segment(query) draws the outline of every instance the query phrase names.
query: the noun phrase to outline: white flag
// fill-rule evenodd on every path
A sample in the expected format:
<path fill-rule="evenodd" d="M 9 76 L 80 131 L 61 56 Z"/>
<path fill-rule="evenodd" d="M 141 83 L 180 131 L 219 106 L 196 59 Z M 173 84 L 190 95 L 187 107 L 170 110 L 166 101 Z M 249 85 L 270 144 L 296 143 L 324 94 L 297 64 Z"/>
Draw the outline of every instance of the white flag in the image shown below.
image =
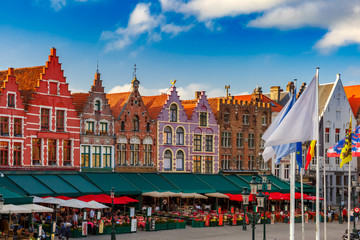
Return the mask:
<path fill-rule="evenodd" d="M 271 159 L 275 159 L 276 157 L 276 153 L 274 149 L 272 148 L 274 147 L 266 147 L 263 152 L 262 155 L 263 159 L 265 163 L 269 160 Z"/>
<path fill-rule="evenodd" d="M 300 97 L 281 122 L 269 137 L 265 143 L 265 147 L 280 145 L 299 142 L 303 142 L 311 140 L 316 140 L 316 130 L 318 122 L 318 114 L 316 111 L 316 106 L 317 102 L 316 95 L 316 75 L 314 77 L 308 86 Z"/>

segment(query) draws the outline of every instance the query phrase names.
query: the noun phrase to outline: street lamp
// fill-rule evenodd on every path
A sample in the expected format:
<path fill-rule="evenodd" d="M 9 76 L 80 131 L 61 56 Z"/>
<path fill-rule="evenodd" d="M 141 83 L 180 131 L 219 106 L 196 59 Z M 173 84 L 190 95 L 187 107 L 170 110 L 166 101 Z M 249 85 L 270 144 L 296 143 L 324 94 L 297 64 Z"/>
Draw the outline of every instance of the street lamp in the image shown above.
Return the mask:
<path fill-rule="evenodd" d="M 353 204 L 354 210 L 355 208 L 356 192 L 359 192 L 360 190 L 360 186 L 357 182 L 355 178 L 353 178 L 352 181 L 352 190 L 351 188 L 353 200 Z M 355 218 L 355 210 L 354 212 L 353 216 L 354 218 L 354 222 L 353 227 L 354 225 L 353 232 L 357 234 Z M 356 214 L 358 214 L 357 212 Z"/>
<path fill-rule="evenodd" d="M 338 217 L 339 221 L 339 224 L 342 224 L 343 223 L 342 214 L 342 197 L 343 191 L 341 187 L 339 190 L 340 197 L 339 212 L 339 219 Z"/>
<path fill-rule="evenodd" d="M 250 193 L 247 189 L 247 187 L 244 187 L 242 193 L 243 200 L 244 212 L 243 226 L 243 230 L 247 230 L 246 223 L 246 209 L 249 203 L 249 199 Z"/>
<path fill-rule="evenodd" d="M 264 203 L 262 204 L 264 216 L 263 227 L 263 240 L 266 240 L 266 220 L 265 222 L 266 216 L 266 205 L 269 195 L 265 195 L 260 192 L 257 197 L 258 199 L 260 194 L 260 198 L 264 197 L 262 201 Z M 265 191 L 270 191 L 272 186 L 270 179 L 267 179 L 267 177 L 264 173 L 264 175 L 262 175 L 262 189 L 265 193 Z M 259 199 L 258 201 L 258 206 L 259 204 Z"/>
<path fill-rule="evenodd" d="M 253 212 L 252 214 L 248 213 L 248 217 L 252 226 L 252 239 L 255 240 L 255 226 L 261 216 L 255 212 L 255 205 L 256 203 L 253 198 L 252 204 L 253 206 Z M 257 194 L 258 184 L 254 175 L 253 178 L 250 182 L 251 192 L 251 194 L 255 195 Z"/>
<path fill-rule="evenodd" d="M 112 216 L 112 227 L 111 236 L 111 240 L 116 240 L 115 231 L 115 226 L 114 211 L 114 196 L 115 192 L 114 187 L 112 187 L 110 192 L 111 194 L 112 204 L 112 208 L 111 212 Z"/>

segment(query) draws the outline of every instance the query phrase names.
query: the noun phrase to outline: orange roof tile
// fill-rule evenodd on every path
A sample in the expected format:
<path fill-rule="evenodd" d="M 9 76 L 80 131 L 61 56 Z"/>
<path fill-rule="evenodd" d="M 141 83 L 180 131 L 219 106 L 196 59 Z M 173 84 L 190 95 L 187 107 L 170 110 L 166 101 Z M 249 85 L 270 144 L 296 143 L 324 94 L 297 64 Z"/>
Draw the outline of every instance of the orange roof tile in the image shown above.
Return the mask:
<path fill-rule="evenodd" d="M 146 107 L 150 117 L 152 118 L 150 119 L 157 119 L 158 116 L 160 112 L 168 97 L 168 95 L 166 94 L 161 94 L 163 95 L 149 96 L 142 96 L 142 99 Z"/>
<path fill-rule="evenodd" d="M 346 94 L 352 110 L 356 118 L 357 115 L 359 110 L 360 104 L 360 85 L 355 85 L 351 86 L 344 86 L 344 89 Z"/>
<path fill-rule="evenodd" d="M 132 92 L 124 92 L 120 93 L 114 93 L 106 94 L 106 98 L 108 99 L 108 103 L 110 106 L 111 111 L 112 109 L 113 116 L 116 118 L 114 119 L 118 118 L 124 106 L 127 102 Z"/>
<path fill-rule="evenodd" d="M 194 100 L 183 100 L 182 103 L 183 106 L 186 114 L 188 117 L 189 118 L 191 118 L 194 108 L 195 108 L 198 101 L 197 99 L 192 99 Z"/>
<path fill-rule="evenodd" d="M 91 94 L 87 93 L 74 93 L 70 95 L 73 97 L 73 104 L 74 104 L 77 111 L 82 112 L 83 112 L 83 109 L 87 101 L 87 97 Z"/>
<path fill-rule="evenodd" d="M 35 66 L 37 67 L 32 67 L 20 68 L 14 69 L 14 74 L 16 78 L 16 82 L 19 84 L 19 88 L 22 92 L 22 96 L 24 97 L 24 102 L 26 103 L 30 97 L 32 92 L 38 84 L 38 80 L 41 78 L 41 74 L 44 72 L 45 66 Z M 5 71 L 0 71 L 0 81 L 2 81 L 6 80 L 6 77 L 8 73 L 8 70 L 3 70 Z"/>

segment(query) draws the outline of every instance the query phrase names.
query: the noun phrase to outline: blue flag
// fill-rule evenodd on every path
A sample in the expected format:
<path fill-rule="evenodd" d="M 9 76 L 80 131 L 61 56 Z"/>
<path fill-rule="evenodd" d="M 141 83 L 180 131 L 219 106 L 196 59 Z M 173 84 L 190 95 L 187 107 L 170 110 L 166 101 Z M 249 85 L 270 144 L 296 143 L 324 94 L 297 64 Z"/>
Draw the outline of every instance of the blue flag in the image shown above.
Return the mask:
<path fill-rule="evenodd" d="M 303 166 L 302 161 L 302 142 L 297 142 L 296 145 L 296 161 L 299 167 L 299 172 L 301 172 L 301 168 L 303 167 L 302 164 Z"/>

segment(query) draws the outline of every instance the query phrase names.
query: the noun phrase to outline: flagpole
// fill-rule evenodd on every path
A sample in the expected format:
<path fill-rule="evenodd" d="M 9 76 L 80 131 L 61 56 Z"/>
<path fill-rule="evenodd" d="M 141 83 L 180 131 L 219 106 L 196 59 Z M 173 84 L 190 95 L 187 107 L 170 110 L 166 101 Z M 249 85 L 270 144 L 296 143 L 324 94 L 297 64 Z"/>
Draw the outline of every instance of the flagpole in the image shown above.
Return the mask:
<path fill-rule="evenodd" d="M 304 168 L 301 168 L 300 176 L 301 182 L 301 206 L 302 222 L 302 240 L 305 240 L 305 236 L 304 223 L 304 207 L 303 190 L 303 178 Z"/>
<path fill-rule="evenodd" d="M 348 174 L 348 238 L 346 239 L 350 239 L 350 217 L 351 201 L 351 190 L 352 192 L 351 183 L 351 162 L 350 160 L 348 167 L 349 167 Z M 355 222 L 355 219 L 354 220 Z"/>
<path fill-rule="evenodd" d="M 295 238 L 295 196 L 295 155 L 296 153 L 295 152 L 291 154 L 291 160 L 290 165 L 291 169 L 290 182 L 290 240 L 294 240 Z"/>
<path fill-rule="evenodd" d="M 317 116 L 316 127 L 316 154 L 316 240 L 320 240 L 320 222 L 319 195 L 320 176 L 319 169 L 319 66 L 316 71 L 316 105 L 315 107 Z"/>
<path fill-rule="evenodd" d="M 327 189 L 326 178 L 326 169 L 325 154 L 327 154 L 328 153 L 324 153 L 324 157 L 323 172 L 324 182 L 323 186 L 324 204 L 323 203 L 324 209 L 324 240 L 328 239 L 327 238 L 327 233 L 326 235 L 327 230 L 326 226 L 327 214 L 327 204 L 326 193 Z"/>

